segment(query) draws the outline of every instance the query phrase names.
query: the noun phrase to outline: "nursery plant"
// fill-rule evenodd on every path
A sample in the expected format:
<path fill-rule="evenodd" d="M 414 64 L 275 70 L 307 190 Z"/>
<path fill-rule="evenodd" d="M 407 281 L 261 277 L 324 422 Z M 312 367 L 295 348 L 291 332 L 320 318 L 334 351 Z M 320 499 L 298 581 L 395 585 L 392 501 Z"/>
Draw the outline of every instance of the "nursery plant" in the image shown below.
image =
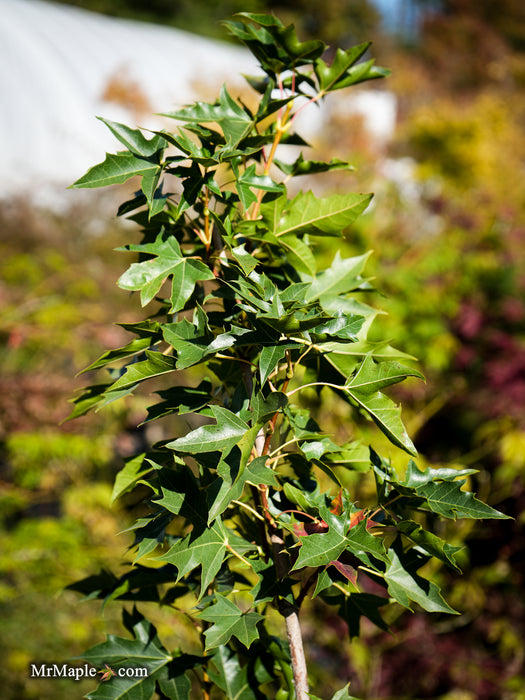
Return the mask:
<path fill-rule="evenodd" d="M 348 162 L 309 160 L 307 144 L 295 130 L 298 113 L 317 108 L 330 94 L 389 74 L 365 58 L 369 43 L 334 52 L 327 60 L 323 41 L 299 41 L 294 30 L 273 16 L 241 13 L 225 25 L 259 59 L 261 74 L 246 77 L 252 95 L 241 100 L 223 87 L 215 103 L 199 102 L 163 116 L 176 122 L 174 131 L 151 132 L 102 119 L 124 148 L 93 167 L 73 186 L 95 188 L 141 177 L 141 189 L 118 209 L 142 230 L 142 240 L 121 249 L 139 255 L 117 282 L 122 289 L 137 293 L 150 314 L 138 322 L 121 324 L 133 337 L 125 346 L 106 352 L 85 371 L 109 370 L 108 381 L 90 386 L 74 399 L 73 418 L 120 400 L 143 402 L 148 381 L 156 394 L 142 416 L 145 427 L 159 421 L 166 437 L 126 460 L 114 483 L 113 500 L 135 490 L 143 506 L 133 529 L 132 562 L 123 574 L 103 572 L 71 586 L 94 599 L 129 601 L 133 609 L 124 609 L 124 624 L 131 637 L 113 636 L 85 652 L 81 658 L 99 668 L 146 667 L 149 675 L 139 678 L 112 676 L 87 696 L 93 700 L 167 698 L 312 699 L 299 618 L 314 598 L 345 620 L 350 639 L 359 635 L 361 617 L 387 631 L 384 612 L 390 604 L 453 615 L 435 582 L 424 577 L 433 558 L 456 570 L 458 549 L 432 531 L 439 518 L 505 518 L 464 488 L 473 469 L 417 467 L 415 448 L 402 423 L 401 409 L 384 391 L 409 377 L 422 378 L 406 355 L 385 342 L 369 341 L 368 332 L 378 311 L 365 302 L 372 286 L 364 271 L 369 253 L 343 258 L 339 245 L 371 201 L 371 194 L 344 192 L 320 197 L 295 185 L 327 172 L 350 170 Z M 387 458 L 357 440 L 363 420 L 372 421 L 396 449 L 407 452 L 407 469 L 399 476 Z M 153 602 L 173 611 L 173 628 L 188 618 L 178 648 L 167 648 L 144 611 Z M 356 502 L 352 485 L 372 475 L 376 493 L 367 503 Z M 328 404 L 345 414 L 345 436 L 331 434 Z M 320 266 L 320 240 L 331 250 L 329 266 Z M 332 699 L 351 699 L 348 683 Z"/>

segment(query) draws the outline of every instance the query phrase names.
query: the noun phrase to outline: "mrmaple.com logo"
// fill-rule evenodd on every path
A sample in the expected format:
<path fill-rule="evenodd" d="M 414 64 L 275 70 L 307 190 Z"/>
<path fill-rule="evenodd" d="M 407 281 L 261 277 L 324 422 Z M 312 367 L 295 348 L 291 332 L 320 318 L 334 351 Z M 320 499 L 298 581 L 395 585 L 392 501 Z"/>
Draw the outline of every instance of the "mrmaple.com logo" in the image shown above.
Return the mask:
<path fill-rule="evenodd" d="M 109 681 L 112 677 L 123 678 L 146 678 L 149 674 L 148 668 L 132 666 L 112 668 L 106 663 L 101 671 L 86 663 L 80 666 L 76 666 L 65 663 L 31 663 L 29 667 L 29 678 L 69 678 L 77 681 L 88 678 L 94 678 L 99 674 L 101 681 Z"/>

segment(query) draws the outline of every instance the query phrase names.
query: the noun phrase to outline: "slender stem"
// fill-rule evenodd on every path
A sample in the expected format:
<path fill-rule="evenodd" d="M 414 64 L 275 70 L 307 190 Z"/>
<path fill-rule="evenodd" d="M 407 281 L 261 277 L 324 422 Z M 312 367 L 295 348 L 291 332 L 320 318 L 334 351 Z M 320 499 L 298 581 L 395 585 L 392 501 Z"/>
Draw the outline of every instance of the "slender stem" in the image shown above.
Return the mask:
<path fill-rule="evenodd" d="M 268 455 L 271 459 L 272 458 L 280 453 L 280 452 L 283 448 L 296 443 L 298 442 L 298 438 L 294 438 L 282 444 Z"/>
<path fill-rule="evenodd" d="M 264 522 L 264 518 L 253 508 L 247 504 L 241 501 L 233 499 L 231 502 L 236 504 L 250 512 L 253 516 L 260 520 Z"/>
<path fill-rule="evenodd" d="M 306 512 L 293 509 L 291 509 L 287 510 L 281 511 L 281 514 L 294 513 L 311 518 L 314 522 L 319 523 L 319 519 L 314 516 L 313 516 Z"/>
<path fill-rule="evenodd" d="M 211 243 L 211 235 L 209 221 L 209 195 L 208 188 L 207 185 L 204 189 L 204 194 L 205 198 L 204 203 L 204 230 L 206 251 L 208 254 Z"/>
<path fill-rule="evenodd" d="M 228 543 L 225 543 L 226 549 L 233 555 L 237 558 L 246 566 L 250 569 L 251 568 L 251 564 Z"/>
<path fill-rule="evenodd" d="M 279 612 L 284 617 L 286 626 L 291 658 L 296 700 L 308 700 L 308 676 L 297 606 L 283 600 L 279 600 Z M 288 564 L 287 557 L 283 550 L 285 545 L 281 532 L 276 530 L 272 533 L 271 540 L 277 576 L 284 579 L 288 573 Z"/>
<path fill-rule="evenodd" d="M 344 385 L 338 385 L 330 383 L 324 382 L 314 382 L 297 387 L 286 394 L 289 397 L 301 390 L 309 387 L 318 386 L 324 386 L 332 388 L 341 390 L 345 388 Z"/>
<path fill-rule="evenodd" d="M 268 175 L 270 171 L 276 152 L 278 146 L 284 134 L 288 129 L 289 125 L 287 123 L 288 120 L 293 107 L 293 100 L 286 107 L 283 117 L 278 119 L 276 131 L 269 155 L 265 162 L 264 175 Z M 247 218 L 253 220 L 257 219 L 264 194 L 264 190 L 259 190 L 257 196 L 257 200 L 254 204 L 251 213 Z"/>
<path fill-rule="evenodd" d="M 298 613 L 296 610 L 285 616 L 286 625 L 291 657 L 294 682 L 296 696 L 296 700 L 308 700 L 309 692 L 307 669 L 302 638 L 302 634 L 300 626 Z"/>

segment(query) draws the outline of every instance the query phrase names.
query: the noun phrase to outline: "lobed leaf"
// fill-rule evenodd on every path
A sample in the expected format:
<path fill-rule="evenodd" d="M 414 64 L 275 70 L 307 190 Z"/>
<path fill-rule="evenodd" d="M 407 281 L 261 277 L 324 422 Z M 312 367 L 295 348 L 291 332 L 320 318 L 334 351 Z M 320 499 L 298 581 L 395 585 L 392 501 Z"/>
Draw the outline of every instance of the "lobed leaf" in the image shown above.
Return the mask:
<path fill-rule="evenodd" d="M 199 613 L 199 617 L 205 621 L 213 623 L 205 632 L 207 650 L 224 645 L 234 636 L 248 648 L 259 638 L 257 623 L 264 618 L 260 614 L 253 612 L 243 612 L 232 602 L 220 594 L 216 594 L 216 602 L 210 607 Z"/>
<path fill-rule="evenodd" d="M 158 165 L 154 162 L 138 157 L 134 154 L 128 151 L 111 154 L 106 154 L 105 160 L 89 169 L 86 174 L 76 181 L 71 187 L 78 188 L 95 188 L 108 186 L 116 184 L 121 184 L 133 177 L 139 175 L 146 176 L 158 170 Z"/>
<path fill-rule="evenodd" d="M 171 308 L 169 313 L 174 313 L 182 309 L 192 294 L 198 282 L 214 279 L 213 273 L 201 260 L 189 258 L 183 254 L 177 241 L 173 236 L 164 241 L 160 233 L 154 243 L 140 246 L 129 246 L 128 250 L 136 250 L 156 256 L 148 260 L 132 264 L 128 270 L 119 278 L 118 285 L 123 289 L 133 291 L 141 291 L 141 302 L 143 306 L 149 303 L 159 291 L 165 279 L 172 276 Z"/>

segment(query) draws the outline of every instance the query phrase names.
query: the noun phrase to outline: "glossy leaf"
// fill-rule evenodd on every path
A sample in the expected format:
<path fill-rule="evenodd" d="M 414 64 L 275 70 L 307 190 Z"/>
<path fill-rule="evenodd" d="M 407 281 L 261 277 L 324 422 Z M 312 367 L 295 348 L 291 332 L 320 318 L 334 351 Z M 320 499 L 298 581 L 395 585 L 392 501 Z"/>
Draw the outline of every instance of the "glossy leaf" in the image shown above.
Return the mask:
<path fill-rule="evenodd" d="M 82 372 L 92 371 L 121 360 L 126 359 L 142 352 L 153 344 L 156 341 L 150 337 L 141 337 L 133 340 L 121 348 L 105 352 L 99 359 L 85 368 Z"/>
<path fill-rule="evenodd" d="M 293 634 L 288 645 L 269 635 L 262 623 L 271 610 L 272 634 L 279 617 L 300 610 L 307 597 L 329 607 L 347 624 L 350 637 L 358 636 L 362 617 L 386 631 L 391 617 L 381 611 L 393 602 L 444 614 L 453 613 L 435 584 L 418 573 L 432 560 L 457 570 L 458 547 L 430 530 L 438 518 L 506 517 L 464 490 L 472 469 L 418 468 L 412 460 L 401 479 L 391 463 L 357 440 L 361 421 L 350 422 L 350 415 L 374 421 L 395 447 L 416 452 L 401 419 L 401 409 L 384 392 L 405 379 L 422 377 L 411 365 L 412 358 L 378 338 L 372 326 L 381 311 L 366 303 L 373 288 L 365 270 L 369 253 L 356 249 L 356 256 L 345 258 L 335 249 L 331 263 L 325 265 L 325 250 L 311 242 L 322 235 L 342 239 L 370 203 L 371 195 L 345 191 L 320 197 L 287 182 L 292 178 L 351 169 L 345 160 L 307 160 L 302 150 L 309 145 L 295 130 L 297 111 L 321 107 L 325 95 L 387 74 L 363 58 L 370 44 L 335 50 L 327 61 L 323 41 L 301 41 L 293 25 L 285 25 L 275 16 L 242 12 L 226 26 L 259 60 L 261 73 L 247 82 L 255 91 L 255 100 L 238 99 L 223 86 L 216 101 L 199 101 L 167 115 L 179 122 L 174 131 L 148 132 L 102 119 L 127 151 L 108 156 L 75 183 L 75 187 L 109 186 L 141 175 L 140 189 L 117 210 L 142 230 L 142 241 L 120 248 L 140 256 L 119 279 L 121 289 L 139 292 L 142 306 L 152 304 L 149 319 L 123 325 L 136 339 L 105 353 L 87 369 L 108 368 L 111 382 L 91 386 L 74 399 L 73 417 L 141 391 L 143 382 L 152 379 L 157 395 L 145 410 L 143 397 L 129 415 L 147 425 L 140 438 L 159 441 L 127 458 L 114 483 L 113 500 L 134 489 L 132 509 L 140 515 L 130 528 L 132 564 L 117 576 L 104 571 L 71 587 L 91 599 L 153 603 L 170 607 L 192 620 L 196 632 L 188 642 L 202 651 L 195 656 L 164 648 L 153 625 L 135 610 L 123 616 L 132 640 L 111 636 L 84 657 L 100 665 L 145 663 L 148 678 L 106 680 L 88 697 L 148 700 L 155 693 L 174 700 L 188 700 L 194 693 L 240 700 L 286 695 L 308 697 L 307 689 L 294 688 L 292 666 L 298 666 Z M 332 700 L 353 700 L 347 686 L 333 695 Z M 303 402 L 302 387 L 317 393 L 315 400 Z M 280 154 L 290 146 L 299 147 L 291 161 Z M 370 490 L 365 473 L 375 479 L 376 495 Z M 329 411 L 347 407 L 335 422 Z M 283 173 L 277 182 L 274 165 Z M 360 246 L 361 232 L 351 245 Z"/>
<path fill-rule="evenodd" d="M 71 187 L 80 188 L 95 188 L 108 186 L 116 184 L 121 184 L 133 177 L 139 175 L 143 176 L 158 171 L 158 165 L 154 162 L 141 158 L 139 158 L 129 151 L 125 151 L 114 154 L 107 154 L 104 161 L 88 170 L 86 174 L 75 182 Z"/>
<path fill-rule="evenodd" d="M 363 282 L 361 274 L 370 255 L 370 253 L 351 258 L 343 258 L 337 253 L 330 267 L 318 274 L 312 282 L 306 296 L 306 301 L 312 301 L 319 298 L 339 297 L 360 288 Z"/>
<path fill-rule="evenodd" d="M 231 450 L 249 430 L 249 426 L 241 419 L 230 411 L 219 406 L 211 406 L 211 410 L 216 421 L 216 425 L 208 425 L 202 426 L 190 432 L 186 435 L 171 442 L 167 443 L 166 447 L 182 453 L 198 453 Z"/>
<path fill-rule="evenodd" d="M 422 526 L 415 522 L 410 520 L 403 520 L 397 526 L 399 531 L 405 535 L 422 549 L 431 555 L 442 561 L 459 573 L 461 573 L 461 569 L 458 566 L 455 560 L 455 554 L 463 548 L 454 546 L 444 541 L 432 533 L 425 530 Z"/>
<path fill-rule="evenodd" d="M 165 147 L 166 143 L 160 134 L 154 135 L 151 139 L 147 139 L 139 129 L 133 129 L 123 124 L 106 119 L 102 117 L 96 117 L 105 124 L 119 141 L 132 153 L 136 156 L 147 158 L 152 156 L 161 149 Z"/>
<path fill-rule="evenodd" d="M 388 561 L 382 542 L 368 532 L 364 521 L 351 528 L 350 521 L 347 517 L 340 518 L 325 509 L 321 509 L 320 514 L 324 521 L 328 523 L 329 529 L 326 533 L 308 535 L 300 538 L 301 544 L 298 557 L 294 565 L 293 571 L 304 567 L 314 567 L 325 566 L 338 559 L 344 551 L 352 552 L 356 556 L 370 564 L 370 555 L 382 561 Z"/>
<path fill-rule="evenodd" d="M 278 237 L 308 233 L 316 235 L 327 235 L 342 236 L 344 230 L 361 215 L 370 202 L 372 195 L 351 193 L 342 195 L 336 194 L 321 199 L 316 197 L 312 192 L 300 193 L 289 203 L 278 199 L 270 206 L 262 208 L 263 216 L 271 227 L 271 231 Z"/>
<path fill-rule="evenodd" d="M 175 371 L 175 362 L 173 358 L 166 356 L 159 352 L 145 350 L 146 359 L 145 360 L 128 365 L 123 374 L 115 383 L 111 385 L 111 391 L 115 391 L 130 388 L 143 381 Z"/>
<path fill-rule="evenodd" d="M 122 495 L 130 490 L 136 485 L 138 481 L 152 470 L 152 465 L 145 460 L 145 454 L 140 454 L 126 460 L 124 468 L 120 470 L 116 476 L 111 497 L 112 503 Z"/>
<path fill-rule="evenodd" d="M 128 270 L 119 278 L 118 283 L 122 289 L 134 291 L 141 291 L 141 302 L 143 306 L 151 302 L 160 289 L 164 281 L 168 276 L 172 276 L 171 308 L 169 312 L 173 313 L 182 309 L 192 294 L 197 282 L 213 279 L 213 275 L 207 266 L 199 260 L 184 256 L 176 239 L 172 237 L 164 241 L 160 235 L 154 243 L 140 246 L 129 246 L 129 250 L 138 250 L 142 253 L 147 253 L 156 256 L 151 259 L 141 262 L 132 264 Z"/>
<path fill-rule="evenodd" d="M 332 62 L 329 66 L 320 57 L 315 63 L 315 70 L 319 83 L 320 90 L 324 93 L 345 88 L 363 81 L 387 76 L 389 72 L 379 68 L 375 68 L 372 61 L 355 65 L 369 48 L 370 42 L 358 45 L 347 50 L 338 49 Z"/>
<path fill-rule="evenodd" d="M 411 609 L 411 601 L 418 603 L 422 608 L 430 612 L 437 612 L 453 614 L 458 614 L 444 601 L 436 584 L 419 576 L 416 572 L 423 562 L 418 562 L 407 555 L 402 556 L 392 548 L 389 553 L 391 563 L 387 566 L 384 576 L 390 595 L 404 607 Z"/>
<path fill-rule="evenodd" d="M 220 125 L 226 140 L 230 146 L 238 144 L 251 130 L 253 126 L 253 119 L 239 103 L 234 100 L 228 92 L 225 86 L 222 87 L 219 100 L 212 104 L 203 102 L 199 102 L 176 112 L 163 115 L 180 120 L 198 124 L 207 123 L 216 123 Z"/>
<path fill-rule="evenodd" d="M 243 644 L 248 647 L 260 637 L 257 628 L 257 623 L 264 617 L 256 612 L 242 612 L 233 602 L 221 595 L 217 595 L 215 604 L 199 613 L 199 617 L 205 621 L 213 623 L 205 632 L 207 650 L 227 644 L 233 635 Z"/>
<path fill-rule="evenodd" d="M 426 503 L 431 510 L 443 517 L 452 519 L 463 518 L 481 519 L 485 518 L 506 519 L 507 516 L 475 498 L 473 493 L 461 489 L 465 481 L 445 481 L 441 482 L 431 482 L 416 489 L 417 495 L 426 499 Z"/>
<path fill-rule="evenodd" d="M 247 666 L 241 667 L 238 659 L 233 652 L 224 646 L 219 646 L 217 650 L 213 655 L 212 660 L 217 672 L 208 671 L 209 678 L 224 692 L 227 698 L 231 698 L 237 700 L 259 700 L 259 695 L 252 687 L 252 682 L 248 675 L 248 670 Z"/>
<path fill-rule="evenodd" d="M 224 560 L 240 548 L 242 552 L 251 549 L 250 544 L 241 538 L 233 536 L 225 527 L 220 519 L 216 519 L 212 526 L 201 532 L 196 530 L 172 546 L 167 553 L 160 558 L 162 561 L 172 563 L 177 569 L 177 581 L 200 566 L 202 570 L 201 583 L 201 596 L 205 593 L 209 586 L 220 570 Z"/>

